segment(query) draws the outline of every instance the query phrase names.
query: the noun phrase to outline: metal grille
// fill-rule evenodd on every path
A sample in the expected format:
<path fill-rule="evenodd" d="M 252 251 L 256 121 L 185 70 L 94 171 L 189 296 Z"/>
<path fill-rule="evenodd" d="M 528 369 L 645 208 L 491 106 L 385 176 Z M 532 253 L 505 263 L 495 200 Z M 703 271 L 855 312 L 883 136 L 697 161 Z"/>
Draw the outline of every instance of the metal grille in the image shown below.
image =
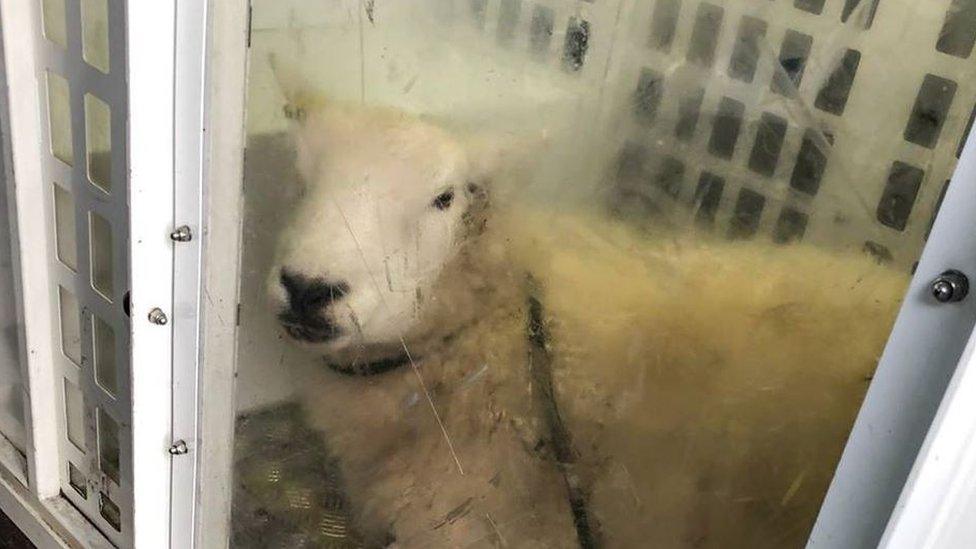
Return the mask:
<path fill-rule="evenodd" d="M 732 238 L 766 238 L 782 243 L 802 239 L 862 249 L 883 261 L 909 266 L 917 259 L 962 144 L 976 97 L 971 51 L 976 31 L 976 3 L 964 0 L 925 2 L 859 0 L 802 0 L 773 2 L 662 0 L 635 8 L 629 42 L 639 47 L 626 49 L 619 66 L 620 101 L 631 116 L 623 123 L 627 137 L 619 150 L 616 184 L 633 201 L 642 201 L 666 212 L 688 212 L 697 225 Z"/>
<path fill-rule="evenodd" d="M 131 538 L 132 480 L 131 456 L 128 293 L 128 215 L 126 138 L 125 17 L 122 2 L 102 0 L 45 0 L 40 4 L 41 30 L 37 80 L 42 103 L 47 107 L 41 118 L 46 152 L 41 158 L 46 196 L 46 215 L 57 246 L 50 263 L 55 284 L 51 289 L 60 329 L 55 338 L 60 415 L 61 486 L 63 494 L 117 545 L 128 545 Z"/>
<path fill-rule="evenodd" d="M 699 227 L 733 238 L 765 238 L 780 243 L 802 240 L 852 247 L 907 267 L 917 259 L 971 121 L 976 95 L 971 55 L 976 37 L 976 1 L 942 0 L 921 3 L 904 0 L 777 0 L 769 3 L 740 0 L 573 1 L 446 0 L 454 20 L 459 13 L 505 48 L 517 49 L 578 75 L 581 94 L 596 81 L 600 94 L 586 93 L 607 103 L 591 106 L 602 113 L 608 141 L 615 142 L 615 180 L 610 183 L 617 207 L 632 215 L 687 219 Z"/>

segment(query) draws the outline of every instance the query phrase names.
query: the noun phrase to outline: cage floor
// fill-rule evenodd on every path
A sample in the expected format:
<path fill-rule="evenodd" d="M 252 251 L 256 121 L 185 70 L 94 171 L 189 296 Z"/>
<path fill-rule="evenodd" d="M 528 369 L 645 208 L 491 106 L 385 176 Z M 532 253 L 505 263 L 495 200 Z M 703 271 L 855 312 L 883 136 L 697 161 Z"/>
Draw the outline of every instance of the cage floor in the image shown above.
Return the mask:
<path fill-rule="evenodd" d="M 231 546 L 237 549 L 260 548 L 312 548 L 342 549 L 364 547 L 349 526 L 346 503 L 342 491 L 337 466 L 330 457 L 321 437 L 304 423 L 300 408 L 295 404 L 284 404 L 239 416 L 236 423 L 232 540 Z"/>

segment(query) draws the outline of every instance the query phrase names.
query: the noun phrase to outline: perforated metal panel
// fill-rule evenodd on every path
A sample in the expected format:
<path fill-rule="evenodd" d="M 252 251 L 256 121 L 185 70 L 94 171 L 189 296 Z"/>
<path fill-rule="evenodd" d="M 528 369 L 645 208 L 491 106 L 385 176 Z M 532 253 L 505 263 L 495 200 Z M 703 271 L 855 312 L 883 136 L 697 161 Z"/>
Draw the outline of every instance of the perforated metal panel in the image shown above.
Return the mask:
<path fill-rule="evenodd" d="M 576 1 L 462 0 L 445 2 L 453 15 L 461 14 L 506 49 L 521 49 L 555 67 L 579 74 L 581 90 L 598 79 L 607 141 L 615 143 L 616 170 L 608 184 L 616 206 L 630 216 L 678 219 L 732 238 L 762 238 L 784 243 L 800 239 L 855 248 L 907 267 L 916 261 L 953 168 L 976 101 L 976 68 L 970 59 L 976 37 L 976 2 L 965 0 L 910 1 L 906 0 L 736 0 Z"/>
<path fill-rule="evenodd" d="M 627 41 L 641 46 L 625 50 L 618 75 L 625 89 L 629 85 L 630 119 L 623 122 L 627 138 L 620 150 L 617 184 L 635 200 L 643 200 L 665 212 L 687 212 L 700 225 L 733 238 L 769 238 L 782 243 L 801 239 L 856 248 L 908 268 L 917 258 L 956 161 L 976 99 L 976 83 L 971 54 L 976 28 L 976 3 L 968 1 L 841 0 L 780 0 L 775 2 L 662 0 L 640 3 L 632 12 L 633 28 Z"/>
<path fill-rule="evenodd" d="M 49 259 L 55 284 L 51 289 L 60 329 L 55 342 L 60 411 L 61 486 L 63 494 L 116 544 L 126 545 L 131 536 L 132 483 L 128 295 L 128 214 L 126 137 L 125 16 L 122 2 L 103 0 L 46 0 L 42 1 L 37 82 L 44 106 L 42 120 L 45 153 L 41 159 L 47 203 L 45 208 L 57 252 Z"/>

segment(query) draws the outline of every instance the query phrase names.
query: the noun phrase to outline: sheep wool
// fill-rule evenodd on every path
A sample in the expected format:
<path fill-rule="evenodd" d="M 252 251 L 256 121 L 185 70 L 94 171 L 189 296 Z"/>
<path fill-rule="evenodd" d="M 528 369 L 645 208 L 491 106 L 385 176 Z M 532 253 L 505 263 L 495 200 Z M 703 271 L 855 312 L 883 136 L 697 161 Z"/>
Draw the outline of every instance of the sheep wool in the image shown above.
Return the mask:
<path fill-rule="evenodd" d="M 491 211 L 482 233 L 465 240 L 424 299 L 417 326 L 402 337 L 411 359 L 401 367 L 364 377 L 336 371 L 311 358 L 303 377 L 305 412 L 338 460 L 357 526 L 369 545 L 404 547 L 798 547 L 804 544 L 884 345 L 909 278 L 863 255 L 798 244 L 783 246 L 639 232 L 602 216 L 550 209 L 498 207 Z"/>

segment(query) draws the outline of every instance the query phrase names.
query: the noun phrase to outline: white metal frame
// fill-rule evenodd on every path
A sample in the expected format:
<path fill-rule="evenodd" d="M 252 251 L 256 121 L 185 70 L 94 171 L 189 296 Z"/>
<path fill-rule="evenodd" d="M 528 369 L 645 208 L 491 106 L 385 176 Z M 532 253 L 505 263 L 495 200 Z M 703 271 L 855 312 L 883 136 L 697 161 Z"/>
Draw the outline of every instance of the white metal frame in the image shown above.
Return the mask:
<path fill-rule="evenodd" d="M 129 247 L 115 257 L 129 256 L 128 273 L 131 295 L 131 333 L 118 335 L 132 341 L 130 363 L 140 365 L 122 382 L 131 388 L 131 444 L 122 449 L 123 456 L 131 451 L 132 516 L 130 529 L 117 541 L 127 547 L 191 546 L 196 458 L 169 455 L 175 434 L 193 444 L 196 433 L 196 395 L 200 244 L 180 245 L 176 252 L 169 235 L 177 221 L 200 227 L 201 195 L 203 80 L 207 2 L 203 0 L 166 0 L 155 2 L 108 0 L 112 15 L 124 14 L 125 27 L 115 26 L 111 42 L 113 69 L 124 76 L 126 109 L 114 109 L 112 133 L 127 137 L 124 147 L 113 147 L 123 158 L 113 166 L 113 181 L 128 181 L 126 228 L 130 238 L 120 238 L 115 247 Z M 4 145 L 10 144 L 11 163 L 5 175 L 17 213 L 11 217 L 19 240 L 14 247 L 15 260 L 20 260 L 25 380 L 29 387 L 27 464 L 17 462 L 15 450 L 6 451 L 0 439 L 0 506 L 40 546 L 108 547 L 112 545 L 62 497 L 59 422 L 60 379 L 53 364 L 60 351 L 51 334 L 59 333 L 51 289 L 53 282 L 49 261 L 53 253 L 52 227 L 44 209 L 51 203 L 39 159 L 45 151 L 46 109 L 37 79 L 40 23 L 39 2 L 0 0 L 5 36 L 6 83 Z M 172 319 L 163 326 L 148 321 L 149 310 L 159 307 Z M 78 135 L 85 127 L 74 122 L 75 159 L 79 163 Z M 77 17 L 79 1 L 69 0 L 66 7 Z"/>
<path fill-rule="evenodd" d="M 976 218 L 976 142 L 971 133 L 962 154 L 886 347 L 852 431 L 808 544 L 812 548 L 856 548 L 876 546 L 893 511 L 956 367 L 971 336 L 976 318 L 976 300 L 973 295 L 959 303 L 941 305 L 931 297 L 929 285 L 942 272 L 951 268 L 963 271 L 976 283 L 976 247 L 973 240 L 972 220 Z M 918 527 L 935 528 L 933 523 L 918 523 Z M 922 484 L 912 484 L 908 490 L 921 490 Z"/>

